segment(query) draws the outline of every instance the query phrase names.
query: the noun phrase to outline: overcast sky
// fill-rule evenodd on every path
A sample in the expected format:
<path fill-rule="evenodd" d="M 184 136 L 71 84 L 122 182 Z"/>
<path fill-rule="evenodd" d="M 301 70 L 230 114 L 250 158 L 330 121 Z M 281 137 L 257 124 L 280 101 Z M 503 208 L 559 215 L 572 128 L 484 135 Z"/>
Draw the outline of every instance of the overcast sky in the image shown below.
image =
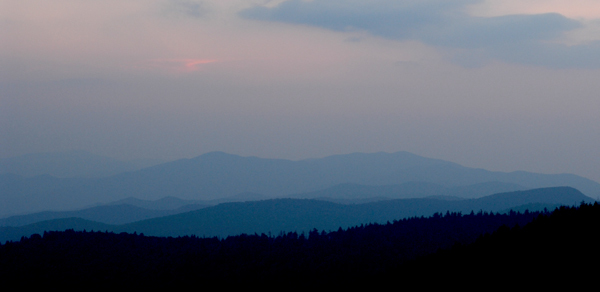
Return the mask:
<path fill-rule="evenodd" d="M 600 182 L 600 0 L 279 0 L 96 0 L 0 0 L 0 158 L 30 153 L 81 150 L 122 159 L 152 158 L 173 159 L 196 156 L 213 151 L 268 158 L 302 159 L 355 152 L 402 151 L 448 160 L 467 166 L 506 171 L 523 170 L 547 173 L 575 173 Z"/>

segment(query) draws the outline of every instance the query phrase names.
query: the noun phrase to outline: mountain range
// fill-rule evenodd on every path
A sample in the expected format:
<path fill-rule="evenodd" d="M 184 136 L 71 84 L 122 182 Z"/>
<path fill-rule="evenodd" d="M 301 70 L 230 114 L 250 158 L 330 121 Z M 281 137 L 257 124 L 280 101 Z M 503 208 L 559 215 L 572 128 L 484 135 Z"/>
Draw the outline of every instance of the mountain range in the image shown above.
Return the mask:
<path fill-rule="evenodd" d="M 338 200 L 374 200 L 378 197 L 387 198 L 415 198 L 439 195 L 467 198 L 479 197 L 497 192 L 561 186 L 569 186 L 577 189 L 589 197 L 595 198 L 600 195 L 600 183 L 572 174 L 542 174 L 526 172 L 497 172 L 465 167 L 455 163 L 423 157 L 406 152 L 386 153 L 357 153 L 296 161 L 237 156 L 220 152 L 211 152 L 192 159 L 185 159 L 164 163 L 133 171 L 129 171 L 106 177 L 83 178 L 77 177 L 59 178 L 47 174 L 31 177 L 14 174 L 0 174 L 0 217 L 51 210 L 55 211 L 74 210 L 108 203 L 132 197 L 143 200 L 156 200 L 168 197 L 176 197 L 180 199 L 220 202 L 230 200 L 244 201 L 249 195 L 262 199 L 287 197 L 304 198 L 328 197 Z"/>

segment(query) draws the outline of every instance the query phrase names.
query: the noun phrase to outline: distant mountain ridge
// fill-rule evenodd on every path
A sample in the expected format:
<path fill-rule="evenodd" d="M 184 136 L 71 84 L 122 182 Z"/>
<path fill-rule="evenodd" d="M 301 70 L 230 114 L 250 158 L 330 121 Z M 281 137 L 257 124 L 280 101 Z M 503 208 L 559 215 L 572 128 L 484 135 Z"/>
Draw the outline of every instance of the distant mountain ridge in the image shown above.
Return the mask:
<path fill-rule="evenodd" d="M 194 204 L 206 204 L 206 202 L 197 200 L 185 200 L 170 196 L 155 200 L 144 200 L 132 197 L 127 198 L 113 202 L 107 204 L 107 206 L 122 205 L 124 204 L 146 209 L 151 210 L 171 210 Z"/>
<path fill-rule="evenodd" d="M 218 152 L 211 152 L 192 159 L 183 159 L 109 177 L 93 179 L 63 179 L 48 177 L 33 177 L 27 178 L 11 175 L 0 175 L 0 216 L 5 216 L 49 210 L 62 210 L 75 209 L 95 204 L 102 204 L 131 197 L 147 200 L 155 200 L 170 196 L 188 200 L 220 200 L 244 193 L 254 193 L 263 195 L 267 198 L 286 197 L 296 194 L 315 192 L 342 184 L 353 184 L 371 186 L 400 185 L 405 183 L 418 182 L 435 184 L 448 188 L 458 188 L 471 185 L 495 183 L 519 185 L 526 189 L 562 186 L 573 187 L 594 198 L 600 195 L 600 184 L 591 180 L 571 174 L 540 174 L 524 172 L 498 172 L 469 168 L 451 162 L 423 157 L 406 152 L 386 153 L 357 153 L 296 161 L 277 159 L 265 159 L 254 157 L 244 157 Z"/>
<path fill-rule="evenodd" d="M 144 169 L 136 172 L 119 175 L 122 180 L 147 180 L 152 177 L 155 187 L 163 188 L 168 184 L 171 191 L 181 198 L 191 198 L 216 199 L 247 192 L 252 192 L 274 197 L 280 197 L 298 193 L 317 191 L 340 184 L 349 183 L 376 186 L 400 184 L 411 182 L 433 183 L 448 187 L 457 187 L 482 183 L 498 182 L 520 185 L 527 189 L 556 186 L 571 186 L 591 195 L 600 193 L 600 184 L 591 180 L 570 174 L 555 174 L 551 175 L 522 172 L 503 173 L 464 167 L 455 163 L 423 157 L 406 152 L 386 153 L 358 153 L 331 156 L 319 159 L 309 159 L 297 161 L 278 159 L 265 159 L 254 157 L 242 157 L 221 152 L 212 152 L 192 159 L 179 160 Z"/>

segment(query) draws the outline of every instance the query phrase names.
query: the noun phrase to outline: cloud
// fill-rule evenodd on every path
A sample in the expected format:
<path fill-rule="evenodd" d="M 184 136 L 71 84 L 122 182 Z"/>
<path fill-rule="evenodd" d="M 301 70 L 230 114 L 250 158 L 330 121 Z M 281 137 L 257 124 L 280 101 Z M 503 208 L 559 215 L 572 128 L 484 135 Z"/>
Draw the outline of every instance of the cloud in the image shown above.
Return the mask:
<path fill-rule="evenodd" d="M 274 7 L 257 6 L 240 12 L 241 17 L 250 19 L 281 22 L 319 27 L 336 31 L 365 31 L 373 35 L 395 40 L 417 40 L 449 52 L 453 60 L 465 65 L 493 60 L 497 60 L 556 68 L 573 67 L 589 67 L 600 68 L 600 62 L 585 62 L 600 54 L 597 43 L 569 46 L 557 43 L 558 39 L 566 33 L 582 26 L 580 22 L 555 13 L 524 15 L 510 15 L 491 17 L 477 17 L 466 14 L 467 6 L 481 2 L 477 0 L 459 0 L 455 1 L 433 0 L 410 0 L 406 1 L 386 0 L 365 1 L 355 0 L 317 0 L 311 1 L 291 0 Z"/>
<path fill-rule="evenodd" d="M 534 41 L 549 41 L 555 39 L 565 32 L 580 27 L 579 23 L 573 20 L 568 19 L 558 14 L 542 14 L 538 15 L 512 15 L 488 18 L 474 17 L 466 17 L 462 20 L 455 19 L 450 21 L 443 26 L 427 31 L 421 31 L 420 39 L 430 44 L 441 46 L 468 48 L 476 48 L 501 46 L 507 44 L 515 44 Z"/>
<path fill-rule="evenodd" d="M 316 26 L 339 31 L 360 30 L 366 30 L 376 35 L 397 39 L 412 38 L 413 33 L 420 29 L 432 25 L 441 25 L 452 14 L 458 13 L 463 6 L 479 1 L 473 0 L 443 1 L 439 0 L 409 1 L 378 0 L 372 1 L 317 0 L 309 2 L 298 0 L 291 0 L 270 8 L 259 6 L 242 11 L 240 15 L 247 18 L 310 25 Z"/>

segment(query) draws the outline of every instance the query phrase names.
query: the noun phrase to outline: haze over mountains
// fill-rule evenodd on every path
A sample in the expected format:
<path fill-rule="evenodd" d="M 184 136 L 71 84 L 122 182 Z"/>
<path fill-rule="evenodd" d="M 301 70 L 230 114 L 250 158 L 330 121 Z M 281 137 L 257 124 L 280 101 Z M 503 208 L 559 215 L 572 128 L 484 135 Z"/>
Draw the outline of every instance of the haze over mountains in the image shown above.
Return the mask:
<path fill-rule="evenodd" d="M 0 174 L 0 185 L 1 197 L 0 216 L 4 217 L 15 214 L 22 214 L 50 210 L 80 209 L 91 205 L 104 204 L 132 197 L 144 200 L 156 200 L 168 197 L 190 200 L 198 200 L 218 202 L 227 201 L 242 201 L 282 197 L 309 198 L 328 198 L 340 200 L 375 200 L 379 197 L 384 199 L 419 198 L 438 195 L 468 198 L 476 198 L 499 192 L 559 186 L 569 186 L 577 189 L 589 197 L 596 198 L 600 193 L 600 183 L 572 174 L 541 174 L 525 172 L 496 172 L 465 167 L 455 163 L 423 157 L 406 152 L 386 153 L 357 153 L 296 161 L 237 156 L 220 152 L 211 152 L 192 159 L 183 159 L 101 178 L 59 178 L 47 175 L 29 177 L 13 174 Z"/>
<path fill-rule="evenodd" d="M 425 182 L 407 182 L 400 184 L 376 186 L 355 184 L 349 183 L 336 185 L 332 187 L 317 191 L 291 195 L 288 197 L 299 198 L 334 200 L 341 203 L 356 203 L 367 200 L 374 201 L 389 199 L 424 198 L 431 197 L 443 198 L 447 200 L 470 198 L 477 198 L 498 193 L 522 190 L 527 189 L 523 186 L 510 183 L 492 182 L 480 183 L 471 185 L 455 187 L 446 187 L 438 184 Z"/>
<path fill-rule="evenodd" d="M 137 170 L 159 164 L 165 162 L 157 159 L 152 159 L 123 161 L 108 157 L 96 155 L 85 151 L 71 151 L 67 152 L 43 153 L 34 153 L 10 158 L 0 159 L 0 174 L 5 174 L 10 173 L 28 177 L 43 175 L 48 175 L 63 178 L 74 178 L 72 177 L 91 178 L 106 177 L 129 171 Z"/>

